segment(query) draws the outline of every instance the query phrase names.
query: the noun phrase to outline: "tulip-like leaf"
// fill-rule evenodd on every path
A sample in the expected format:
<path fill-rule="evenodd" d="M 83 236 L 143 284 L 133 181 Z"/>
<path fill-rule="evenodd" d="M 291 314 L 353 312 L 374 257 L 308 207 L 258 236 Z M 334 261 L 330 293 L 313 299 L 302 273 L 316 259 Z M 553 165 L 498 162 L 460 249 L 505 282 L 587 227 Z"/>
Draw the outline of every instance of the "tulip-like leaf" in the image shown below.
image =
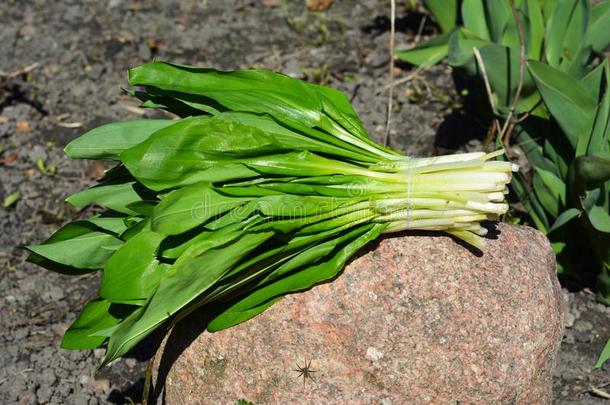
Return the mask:
<path fill-rule="evenodd" d="M 457 0 L 424 0 L 424 4 L 432 14 L 443 32 L 446 33 L 451 31 L 455 26 L 457 18 L 458 4 Z"/>
<path fill-rule="evenodd" d="M 447 33 L 435 37 L 421 44 L 409 49 L 398 49 L 396 52 L 396 57 L 414 65 L 423 66 L 432 66 L 448 56 L 449 40 L 451 33 Z"/>
<path fill-rule="evenodd" d="M 535 61 L 528 62 L 528 68 L 546 105 L 566 135 L 572 146 L 576 147 L 579 138 L 590 124 L 597 105 L 596 101 L 578 80 L 555 68 Z"/>

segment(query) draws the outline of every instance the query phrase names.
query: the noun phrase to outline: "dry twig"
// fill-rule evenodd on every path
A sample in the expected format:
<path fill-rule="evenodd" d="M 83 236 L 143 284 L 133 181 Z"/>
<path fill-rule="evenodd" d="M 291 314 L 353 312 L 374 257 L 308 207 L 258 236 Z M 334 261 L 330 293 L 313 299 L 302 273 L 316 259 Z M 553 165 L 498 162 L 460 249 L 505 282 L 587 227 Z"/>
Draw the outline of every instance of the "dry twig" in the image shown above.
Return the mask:
<path fill-rule="evenodd" d="M 486 69 L 479 51 L 477 47 L 473 48 L 473 53 L 478 65 L 482 75 L 488 99 L 493 112 L 495 109 L 495 105 L 492 92 L 490 83 L 487 74 Z M 494 118 L 494 128 L 500 129 L 500 124 L 498 119 Z"/>
<path fill-rule="evenodd" d="M 515 5 L 514 0 L 510 0 L 511 7 L 518 33 L 520 51 L 519 56 L 519 77 L 514 97 L 511 104 L 510 110 L 501 131 L 498 135 L 505 146 L 508 142 L 508 139 L 516 122 L 513 118 L 515 111 L 523 86 L 525 71 L 525 65 L 526 61 L 525 54 L 525 38 L 519 17 L 518 11 Z"/>
<path fill-rule="evenodd" d="M 590 388 L 590 392 L 595 395 L 602 398 L 609 399 L 610 399 L 610 393 L 607 392 L 598 388 L 591 386 Z"/>
<path fill-rule="evenodd" d="M 429 67 L 428 65 L 419 65 L 415 70 L 405 77 L 404 77 L 393 82 L 389 83 L 376 93 L 380 94 L 388 90 L 393 87 L 406 83 L 412 80 L 417 77 Z"/>
<path fill-rule="evenodd" d="M 391 11 L 390 44 L 390 72 L 388 100 L 387 106 L 386 123 L 386 127 L 383 145 L 387 147 L 391 126 L 391 118 L 393 103 L 393 93 L 394 71 L 394 64 L 395 54 L 394 50 L 395 38 L 395 25 L 396 9 L 395 0 L 390 0 L 391 6 Z"/>
<path fill-rule="evenodd" d="M 39 64 L 40 63 L 36 62 L 29 65 L 24 68 L 16 70 L 12 72 L 10 72 L 0 71 L 0 77 L 2 78 L 6 78 L 10 79 L 19 76 L 23 74 L 28 73 L 37 68 Z"/>
<path fill-rule="evenodd" d="M 494 118 L 491 136 L 498 130 L 496 138 L 500 140 L 508 153 L 508 143 L 515 125 L 524 120 L 537 105 L 520 117 L 516 117 L 515 113 L 517 104 L 522 92 L 525 74 L 526 57 L 525 54 L 525 38 L 523 29 L 519 17 L 519 13 L 515 5 L 514 0 L 510 0 L 511 7 L 518 33 L 520 53 L 519 54 L 519 76 L 516 90 L 512 100 L 509 113 L 501 126 L 498 118 Z M 482 75 L 490 105 L 493 111 L 495 111 L 495 104 L 493 98 L 493 94 L 484 63 L 478 48 L 473 48 L 473 53 Z"/>

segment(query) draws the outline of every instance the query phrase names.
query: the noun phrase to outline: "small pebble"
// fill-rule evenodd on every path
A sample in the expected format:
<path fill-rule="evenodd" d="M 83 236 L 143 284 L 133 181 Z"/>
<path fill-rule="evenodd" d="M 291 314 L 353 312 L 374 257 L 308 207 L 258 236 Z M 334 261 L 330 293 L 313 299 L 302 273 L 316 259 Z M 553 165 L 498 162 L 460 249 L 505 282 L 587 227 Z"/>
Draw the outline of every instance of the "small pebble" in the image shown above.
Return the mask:
<path fill-rule="evenodd" d="M 378 349 L 374 347 L 369 347 L 367 350 L 366 354 L 366 358 L 372 361 L 377 361 L 384 357 L 384 353 Z"/>

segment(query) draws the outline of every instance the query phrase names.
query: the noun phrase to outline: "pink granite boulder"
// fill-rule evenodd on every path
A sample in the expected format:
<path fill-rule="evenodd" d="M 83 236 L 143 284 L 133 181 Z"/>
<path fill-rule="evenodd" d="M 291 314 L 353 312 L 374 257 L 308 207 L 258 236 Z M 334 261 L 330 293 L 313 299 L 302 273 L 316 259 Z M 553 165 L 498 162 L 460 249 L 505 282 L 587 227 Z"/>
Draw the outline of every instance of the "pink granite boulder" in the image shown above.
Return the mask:
<path fill-rule="evenodd" d="M 230 329 L 212 334 L 187 331 L 199 327 L 184 325 L 161 348 L 156 360 L 161 363 L 156 373 L 156 389 L 164 385 L 164 396 L 167 404 L 233 404 L 241 398 L 257 404 L 545 404 L 551 401 L 551 381 L 554 362 L 563 332 L 563 302 L 555 271 L 555 260 L 546 237 L 530 228 L 499 224 L 496 239 L 491 239 L 482 255 L 477 255 L 447 236 L 429 235 L 386 237 L 353 260 L 338 279 L 305 292 L 288 296 L 254 319 Z M 297 369 L 310 362 L 311 378 L 304 378 Z M 182 343 L 174 343 L 176 335 L 182 338 Z"/>

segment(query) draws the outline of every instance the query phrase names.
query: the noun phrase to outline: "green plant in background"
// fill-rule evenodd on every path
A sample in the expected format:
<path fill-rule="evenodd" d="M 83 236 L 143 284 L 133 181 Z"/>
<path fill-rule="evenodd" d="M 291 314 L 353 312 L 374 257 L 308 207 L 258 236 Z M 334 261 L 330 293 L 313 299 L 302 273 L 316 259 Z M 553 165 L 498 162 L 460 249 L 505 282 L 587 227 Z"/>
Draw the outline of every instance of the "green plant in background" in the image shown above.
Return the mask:
<path fill-rule="evenodd" d="M 504 199 L 513 166 L 510 162 L 488 161 L 499 153 L 485 154 L 481 152 L 430 158 L 410 158 L 378 145 L 369 138 L 347 98 L 338 91 L 271 72 L 253 70 L 226 72 L 155 62 L 129 71 L 129 84 L 145 88 L 134 93 L 146 107 L 166 109 L 184 118 L 180 120 L 138 120 L 103 125 L 76 139 L 65 148 L 70 157 L 118 162 L 96 186 L 67 198 L 76 208 L 94 204 L 107 208 L 104 213 L 65 225 L 42 244 L 27 247 L 31 252 L 29 260 L 56 272 L 78 275 L 103 269 L 98 296 L 89 302 L 64 336 L 62 348 L 89 349 L 108 343 L 103 365 L 122 355 L 158 327 L 171 325 L 198 308 L 205 307 L 211 331 L 227 328 L 257 315 L 288 293 L 300 291 L 335 277 L 352 254 L 382 233 L 411 229 L 442 230 L 481 248 L 487 231 L 478 222 L 497 218 L 509 209 Z"/>
<path fill-rule="evenodd" d="M 442 34 L 412 49 L 396 51 L 399 58 L 417 65 L 431 65 L 447 57 L 449 63 L 490 101 L 479 105 L 475 114 L 480 114 L 492 107 L 498 144 L 507 144 L 511 141 L 522 149 L 531 166 L 514 177 L 512 184 L 514 191 L 525 207 L 533 224 L 549 237 L 558 260 L 558 271 L 581 285 L 594 287 L 601 302 L 610 304 L 610 91 L 610 64 L 602 52 L 610 43 L 610 0 L 591 6 L 587 0 L 523 0 L 519 1 L 499 0 L 486 1 L 478 0 L 424 0 L 437 22 Z M 610 347 L 606 346 L 596 367 L 610 357 Z M 501 127 L 498 119 L 505 120 Z"/>

